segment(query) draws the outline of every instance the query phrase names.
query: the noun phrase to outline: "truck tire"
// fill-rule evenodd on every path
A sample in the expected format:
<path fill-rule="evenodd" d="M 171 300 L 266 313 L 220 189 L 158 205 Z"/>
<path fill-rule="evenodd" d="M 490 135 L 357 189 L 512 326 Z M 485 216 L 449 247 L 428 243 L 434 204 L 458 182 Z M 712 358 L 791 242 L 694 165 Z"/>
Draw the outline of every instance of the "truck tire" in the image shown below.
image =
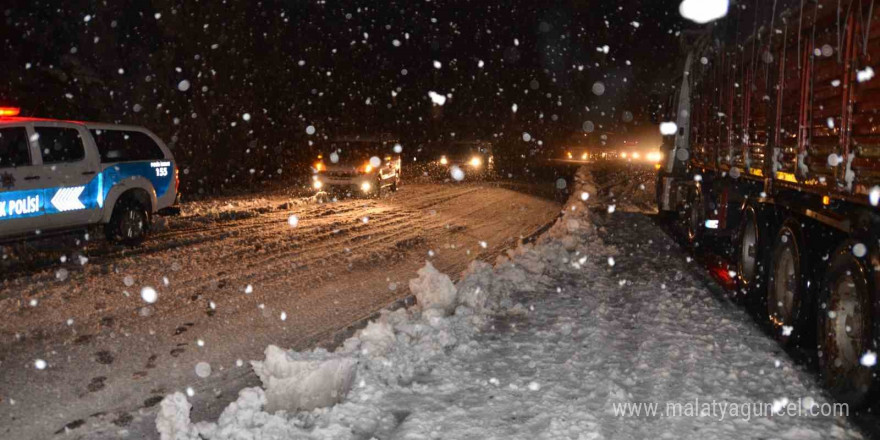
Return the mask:
<path fill-rule="evenodd" d="M 880 305 L 878 301 L 878 283 L 880 275 L 875 267 L 879 254 L 875 248 L 868 258 L 854 256 L 853 248 L 858 242 L 850 239 L 834 253 L 819 294 L 817 322 L 817 341 L 819 348 L 818 364 L 821 379 L 837 400 L 855 407 L 863 406 L 880 392 L 880 380 L 877 376 L 876 367 L 861 364 L 862 357 L 869 351 L 876 355 L 879 346 L 876 338 L 880 333 Z"/>
<path fill-rule="evenodd" d="M 789 346 L 802 337 L 805 329 L 804 322 L 806 318 L 804 303 L 808 293 L 809 260 L 805 251 L 801 227 L 796 218 L 788 218 L 777 233 L 773 242 L 768 269 L 768 279 L 766 309 L 766 318 L 773 334 L 785 346 Z"/>
<path fill-rule="evenodd" d="M 743 217 L 735 237 L 736 276 L 739 293 L 744 297 L 744 301 L 752 312 L 766 308 L 767 264 L 766 258 L 767 254 L 769 228 L 762 228 L 761 216 L 759 209 L 749 204 L 743 212 Z"/>
<path fill-rule="evenodd" d="M 683 223 L 686 243 L 689 247 L 694 248 L 698 247 L 700 241 L 703 235 L 704 220 L 705 216 L 702 192 L 701 188 L 696 187 L 692 189 L 684 210 Z"/>
<path fill-rule="evenodd" d="M 132 196 L 120 198 L 115 205 L 110 221 L 105 226 L 105 234 L 109 240 L 131 246 L 136 246 L 143 242 L 149 232 L 151 223 L 151 217 L 148 209 L 136 198 Z"/>

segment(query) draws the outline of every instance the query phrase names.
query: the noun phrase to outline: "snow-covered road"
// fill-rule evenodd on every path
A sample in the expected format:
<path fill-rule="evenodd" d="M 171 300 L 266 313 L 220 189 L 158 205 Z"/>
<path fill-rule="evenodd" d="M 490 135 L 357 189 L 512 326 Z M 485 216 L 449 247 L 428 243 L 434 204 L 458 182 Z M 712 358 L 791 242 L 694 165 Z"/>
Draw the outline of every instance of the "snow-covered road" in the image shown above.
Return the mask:
<path fill-rule="evenodd" d="M 211 414 L 211 405 L 224 406 L 232 397 L 212 395 L 228 385 L 237 389 L 255 379 L 249 369 L 236 367 L 236 360 L 257 358 L 268 343 L 306 349 L 408 294 L 407 282 L 430 253 L 439 269 L 455 275 L 475 259 L 491 259 L 558 216 L 558 203 L 489 185 L 475 184 L 445 185 L 405 185 L 399 192 L 381 199 L 356 199 L 318 205 L 283 191 L 184 204 L 182 217 L 161 219 L 155 235 L 139 249 L 114 248 L 102 242 L 87 245 L 87 261 L 71 253 L 53 243 L 37 263 L 43 268 L 34 272 L 4 261 L 5 278 L 0 289 L 0 439 L 44 439 L 69 427 L 72 437 L 89 438 L 89 426 L 98 425 L 120 430 L 144 421 L 141 412 L 148 414 L 166 393 L 187 385 L 203 391 L 200 408 Z M 194 368 L 202 361 L 214 366 L 210 378 L 199 378 Z M 145 286 L 155 289 L 158 299 L 150 305 L 141 296 Z M 45 369 L 34 368 L 38 358 L 48 363 Z"/>
<path fill-rule="evenodd" d="M 273 347 L 266 350 L 266 361 L 253 364 L 263 378 L 263 387 L 246 388 L 214 423 L 190 423 L 188 400 L 183 393 L 171 394 L 162 403 L 157 428 L 168 439 L 310 438 L 319 439 L 526 439 L 765 438 L 798 439 L 861 438 L 862 434 L 847 417 L 821 415 L 839 411 L 816 384 L 813 376 L 792 362 L 741 310 L 707 288 L 701 269 L 645 215 L 625 211 L 644 204 L 642 200 L 618 201 L 612 213 L 608 206 L 612 191 L 586 186 L 594 195 L 584 204 L 577 195 L 566 207 L 566 215 L 533 247 L 522 247 L 492 267 L 473 265 L 451 293 L 442 276 L 427 270 L 415 285 L 419 306 L 386 314 L 344 343 L 335 353 L 285 353 Z M 295 412 L 335 385 L 329 396 L 344 401 L 328 408 Z M 306 364 L 320 375 L 296 373 Z M 273 408 L 287 408 L 293 412 L 264 412 Z"/>

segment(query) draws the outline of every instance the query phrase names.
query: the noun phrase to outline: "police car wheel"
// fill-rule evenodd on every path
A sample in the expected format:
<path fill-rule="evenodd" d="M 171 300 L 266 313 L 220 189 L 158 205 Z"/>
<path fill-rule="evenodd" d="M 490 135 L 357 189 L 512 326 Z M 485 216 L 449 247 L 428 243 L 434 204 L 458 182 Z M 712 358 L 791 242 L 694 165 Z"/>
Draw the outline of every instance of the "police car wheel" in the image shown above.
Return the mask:
<path fill-rule="evenodd" d="M 150 219 L 149 214 L 140 202 L 132 198 L 127 198 L 117 203 L 110 221 L 106 226 L 107 238 L 113 241 L 128 245 L 136 245 L 141 243 L 145 239 L 149 229 Z"/>

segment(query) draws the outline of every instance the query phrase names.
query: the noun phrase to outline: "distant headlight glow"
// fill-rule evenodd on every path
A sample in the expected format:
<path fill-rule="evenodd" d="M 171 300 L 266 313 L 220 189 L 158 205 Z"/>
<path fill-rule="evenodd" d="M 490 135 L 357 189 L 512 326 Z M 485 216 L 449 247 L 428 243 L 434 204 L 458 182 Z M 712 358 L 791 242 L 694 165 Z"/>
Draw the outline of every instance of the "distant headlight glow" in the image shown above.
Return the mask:
<path fill-rule="evenodd" d="M 482 160 L 480 157 L 476 156 L 473 156 L 469 162 L 469 164 L 473 167 L 478 167 L 482 165 Z"/>
<path fill-rule="evenodd" d="M 447 157 L 443 156 L 440 159 L 440 164 L 445 165 L 449 164 L 448 163 Z"/>
<path fill-rule="evenodd" d="M 368 193 L 371 189 L 372 188 L 370 183 L 366 182 L 365 182 L 361 184 L 361 190 L 366 193 L 367 191 Z"/>

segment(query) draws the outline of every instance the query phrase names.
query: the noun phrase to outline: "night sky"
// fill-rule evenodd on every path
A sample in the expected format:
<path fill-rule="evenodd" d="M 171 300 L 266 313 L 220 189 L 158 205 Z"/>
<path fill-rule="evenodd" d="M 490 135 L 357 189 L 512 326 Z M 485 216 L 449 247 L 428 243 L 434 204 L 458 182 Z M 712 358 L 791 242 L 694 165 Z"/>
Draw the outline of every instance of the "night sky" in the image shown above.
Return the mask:
<path fill-rule="evenodd" d="M 277 174 L 279 167 L 294 174 L 302 172 L 317 143 L 339 134 L 390 132 L 400 137 L 408 154 L 421 154 L 451 139 L 488 139 L 512 155 L 537 154 L 580 132 L 589 120 L 598 132 L 640 134 L 657 129 L 646 122 L 644 111 L 650 97 L 667 92 L 677 69 L 679 53 L 677 33 L 684 25 L 675 0 L 534 2 L 404 1 L 379 2 L 355 1 L 152 1 L 148 2 L 20 1 L 4 7 L 1 31 L 5 68 L 0 73 L 0 104 L 21 106 L 23 115 L 130 123 L 147 126 L 172 146 L 194 189 L 209 193 L 237 180 L 259 182 Z M 452 96 L 442 107 L 432 107 L 429 91 Z M 520 140 L 525 131 L 534 141 L 527 145 Z M 315 136 L 305 134 L 309 125 L 316 127 Z"/>

